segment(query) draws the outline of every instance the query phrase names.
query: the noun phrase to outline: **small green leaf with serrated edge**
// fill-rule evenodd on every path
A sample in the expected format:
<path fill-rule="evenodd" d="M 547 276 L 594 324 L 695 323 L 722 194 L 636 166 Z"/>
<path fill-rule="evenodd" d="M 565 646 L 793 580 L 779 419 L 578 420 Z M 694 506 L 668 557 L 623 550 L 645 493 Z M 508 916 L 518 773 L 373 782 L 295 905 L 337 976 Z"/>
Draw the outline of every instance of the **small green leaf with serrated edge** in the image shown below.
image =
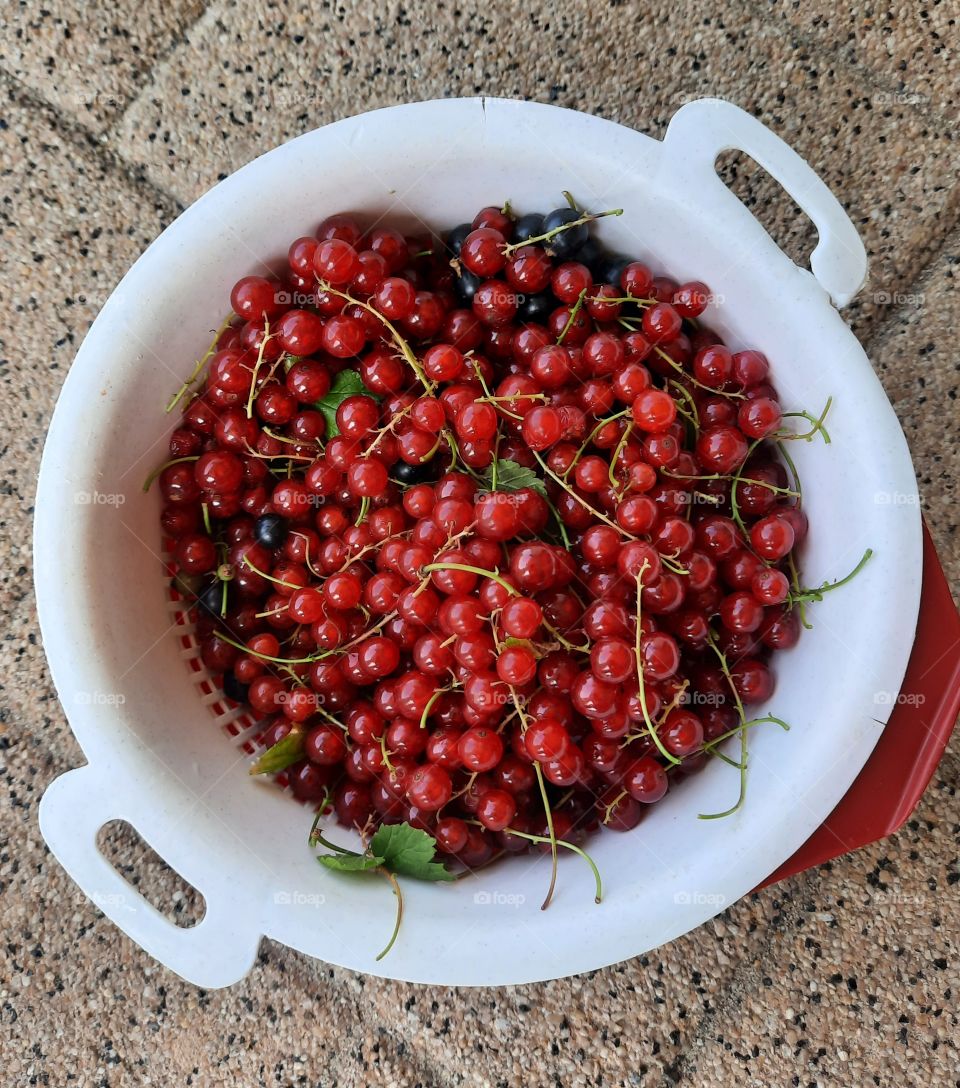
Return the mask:
<path fill-rule="evenodd" d="M 326 424 L 326 433 L 328 438 L 335 437 L 340 433 L 336 420 L 337 409 L 348 397 L 356 395 L 365 395 L 375 400 L 379 399 L 365 385 L 359 373 L 355 370 L 345 369 L 336 374 L 330 389 L 325 396 L 313 405 L 324 417 Z"/>
<path fill-rule="evenodd" d="M 340 854 L 318 855 L 317 860 L 328 869 L 345 872 L 363 872 L 378 868 L 384 863 L 384 858 L 368 855 Z"/>
<path fill-rule="evenodd" d="M 436 850 L 435 840 L 427 833 L 406 823 L 381 826 L 371 839 L 370 847 L 376 856 L 383 857 L 383 867 L 396 874 L 429 881 L 451 881 L 457 878 L 441 864 L 432 860 Z"/>
<path fill-rule="evenodd" d="M 249 773 L 253 775 L 278 773 L 303 758 L 304 744 L 304 736 L 302 732 L 295 730 L 288 734 L 260 755 L 258 759 L 251 765 Z"/>
<path fill-rule="evenodd" d="M 547 493 L 544 482 L 532 469 L 509 460 L 500 459 L 496 463 L 496 492 L 513 492 L 527 488 L 531 489 L 545 497 Z M 484 475 L 484 481 L 488 489 L 492 487 L 493 472 L 491 467 Z"/>

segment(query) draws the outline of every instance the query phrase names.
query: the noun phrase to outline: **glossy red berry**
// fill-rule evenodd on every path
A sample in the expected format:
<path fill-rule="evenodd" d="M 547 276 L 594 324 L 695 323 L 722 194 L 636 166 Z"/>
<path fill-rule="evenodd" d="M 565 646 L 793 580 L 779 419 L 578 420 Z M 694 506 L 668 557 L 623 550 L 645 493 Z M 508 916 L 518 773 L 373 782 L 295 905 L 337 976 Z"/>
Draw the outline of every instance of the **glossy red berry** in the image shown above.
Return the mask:
<path fill-rule="evenodd" d="M 314 255 L 314 269 L 318 277 L 336 286 L 348 284 L 362 268 L 356 249 L 346 240 L 334 238 L 320 243 Z"/>
<path fill-rule="evenodd" d="M 482 727 L 476 727 L 467 730 L 461 737 L 458 746 L 458 753 L 465 768 L 472 772 L 485 772 L 493 769 L 503 756 L 503 742 L 497 733 Z"/>

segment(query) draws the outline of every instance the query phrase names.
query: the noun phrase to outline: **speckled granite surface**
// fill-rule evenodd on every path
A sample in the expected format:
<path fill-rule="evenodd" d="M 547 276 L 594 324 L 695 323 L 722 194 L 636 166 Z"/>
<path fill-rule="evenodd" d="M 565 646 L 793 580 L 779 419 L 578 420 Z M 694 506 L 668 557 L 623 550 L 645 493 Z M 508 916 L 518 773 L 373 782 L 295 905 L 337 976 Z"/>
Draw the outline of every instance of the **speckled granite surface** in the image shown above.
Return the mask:
<path fill-rule="evenodd" d="M 59 386 L 89 323 L 130 262 L 178 211 L 217 179 L 281 140 L 329 120 L 392 102 L 477 92 L 530 97 L 601 113 L 657 135 L 686 98 L 715 93 L 742 104 L 786 136 L 840 195 L 865 238 L 873 279 L 849 312 L 898 411 L 913 450 L 930 524 L 952 585 L 959 586 L 957 329 L 960 325 L 956 60 L 957 8 L 945 1 L 906 5 L 748 2 L 727 13 L 708 3 L 556 3 L 517 10 L 497 4 L 273 4 L 49 2 L 8 4 L 0 44 L 0 298 L 8 318 L 1 334 L 0 605 L 5 613 L 0 651 L 0 1052 L 4 1082 L 13 1085 L 471 1085 L 945 1085 L 958 1083 L 958 1053 L 958 744 L 954 741 L 912 821 L 894 838 L 741 901 L 700 930 L 643 958 L 578 979 L 498 991 L 427 990 L 336 971 L 267 942 L 252 976 L 232 990 L 204 994 L 157 967 L 80 895 L 46 851 L 36 825 L 37 802 L 49 780 L 82 760 L 50 685 L 36 631 L 29 542 L 35 475 L 46 426 Z M 726 169 L 778 239 L 798 256 L 809 251 L 812 233 L 783 195 L 737 160 Z M 120 832 L 109 845 L 113 855 L 167 910 L 187 917 L 195 905 Z"/>

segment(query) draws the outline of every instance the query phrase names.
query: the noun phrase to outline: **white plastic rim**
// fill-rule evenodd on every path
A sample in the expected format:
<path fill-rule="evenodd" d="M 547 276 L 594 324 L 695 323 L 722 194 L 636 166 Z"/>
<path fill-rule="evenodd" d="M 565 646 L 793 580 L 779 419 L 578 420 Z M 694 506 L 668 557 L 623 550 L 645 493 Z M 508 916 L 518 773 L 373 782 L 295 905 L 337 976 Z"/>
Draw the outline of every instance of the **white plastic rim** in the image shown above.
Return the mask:
<path fill-rule="evenodd" d="M 905 673 L 919 602 L 922 539 L 914 473 L 900 427 L 863 351 L 833 307 L 851 299 L 866 277 L 864 249 L 840 205 L 803 161 L 752 117 L 726 103 L 706 99 L 681 108 L 662 143 L 599 118 L 527 102 L 469 98 L 399 106 L 339 122 L 295 139 L 243 168 L 200 199 L 150 246 L 111 296 L 79 351 L 54 414 L 41 468 L 35 527 L 36 579 L 42 633 L 55 684 L 89 764 L 54 781 L 40 804 L 40 826 L 53 852 L 88 896 L 122 929 L 168 967 L 203 987 L 228 985 L 250 969 L 262 934 L 332 963 L 387 977 L 448 985 L 524 983 L 586 971 L 642 953 L 699 925 L 756 886 L 799 847 L 841 799 L 874 747 Z M 318 867 L 305 843 L 308 814 L 268 784 L 256 783 L 199 698 L 169 614 L 159 556 L 158 497 L 140 490 L 147 471 L 164 457 L 171 420 L 162 407 L 207 344 L 236 277 L 282 263 L 288 243 L 337 210 L 408 226 L 453 227 L 484 205 L 509 199 L 519 212 L 550 209 L 566 188 L 593 211 L 622 206 L 626 214 L 597 224 L 599 239 L 681 279 L 701 278 L 718 293 L 704 319 L 732 345 L 765 351 L 786 406 L 818 411 L 832 395 L 831 442 L 793 443 L 811 526 L 803 567 L 808 585 L 842 576 L 870 546 L 875 557 L 854 581 L 810 609 L 815 627 L 777 661 L 778 688 L 768 708 L 791 723 L 791 732 L 754 730 L 747 800 L 736 816 L 712 822 L 696 816 L 729 807 L 738 789 L 736 772 L 718 760 L 671 792 L 631 834 L 598 834 L 589 845 L 605 879 L 604 902 L 594 906 L 592 876 L 577 857 L 561 858 L 558 891 L 548 911 L 539 910 L 550 871 L 546 856 L 513 858 L 450 886 L 405 883 L 406 911 L 400 938 L 387 959 L 375 961 L 393 922 L 394 900 L 383 881 L 344 878 Z M 193 930 L 179 930 L 148 905 L 96 851 L 96 830 L 111 818 L 125 818 L 206 899 L 206 916 Z M 815 222 L 820 236 L 810 271 L 796 267 L 715 175 L 715 156 L 725 148 L 743 149 L 774 175 Z"/>

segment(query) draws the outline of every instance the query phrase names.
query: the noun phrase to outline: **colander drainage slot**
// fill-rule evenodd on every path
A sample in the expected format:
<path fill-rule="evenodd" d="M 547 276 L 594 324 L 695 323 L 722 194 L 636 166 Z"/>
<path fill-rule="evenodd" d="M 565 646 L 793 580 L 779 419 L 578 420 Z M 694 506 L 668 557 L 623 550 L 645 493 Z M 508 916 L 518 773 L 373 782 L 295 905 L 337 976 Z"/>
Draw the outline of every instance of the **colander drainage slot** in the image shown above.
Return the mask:
<path fill-rule="evenodd" d="M 133 889 L 174 925 L 183 929 L 192 928 L 201 922 L 206 912 L 206 904 L 202 894 L 164 861 L 127 821 L 116 819 L 103 824 L 96 836 L 97 848 L 103 856 Z"/>

